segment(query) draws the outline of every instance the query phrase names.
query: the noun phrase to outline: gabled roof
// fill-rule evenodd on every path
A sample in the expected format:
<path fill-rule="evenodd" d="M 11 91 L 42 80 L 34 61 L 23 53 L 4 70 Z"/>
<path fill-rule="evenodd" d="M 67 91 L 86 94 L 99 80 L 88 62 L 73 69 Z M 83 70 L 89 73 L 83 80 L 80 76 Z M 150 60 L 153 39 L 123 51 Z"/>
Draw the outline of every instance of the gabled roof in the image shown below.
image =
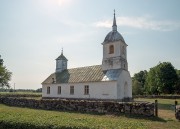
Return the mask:
<path fill-rule="evenodd" d="M 103 73 L 101 65 L 96 65 L 92 66 L 82 67 L 77 68 L 67 69 L 61 72 L 51 74 L 42 84 L 52 84 L 54 79 L 55 82 L 53 82 L 58 84 L 62 83 L 76 83 L 89 82 L 93 82 L 110 81 L 117 80 L 119 76 L 121 71 L 120 69 L 116 70 L 109 70 L 105 73 Z"/>
<path fill-rule="evenodd" d="M 69 61 L 67 59 L 63 54 L 62 52 L 61 55 L 55 60 L 64 60 Z"/>

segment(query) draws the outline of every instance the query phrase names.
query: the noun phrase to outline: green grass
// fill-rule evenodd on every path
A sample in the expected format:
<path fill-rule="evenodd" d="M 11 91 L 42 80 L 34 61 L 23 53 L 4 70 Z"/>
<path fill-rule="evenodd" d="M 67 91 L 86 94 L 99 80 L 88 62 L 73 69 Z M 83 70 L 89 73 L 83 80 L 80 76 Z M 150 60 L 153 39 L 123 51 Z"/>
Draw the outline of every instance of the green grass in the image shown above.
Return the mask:
<path fill-rule="evenodd" d="M 166 120 L 176 120 L 175 117 L 175 112 L 174 107 L 175 103 L 175 99 L 157 99 L 158 101 L 158 110 L 159 108 L 158 112 L 158 116 L 163 119 Z M 144 98 L 140 98 L 138 99 L 134 99 L 137 101 L 144 101 L 153 102 L 156 100 L 154 99 L 148 99 Z M 180 99 L 176 99 L 176 102 L 177 100 L 180 105 Z"/>
<path fill-rule="evenodd" d="M 42 93 L 32 92 L 0 92 L 0 96 L 5 96 L 18 97 L 30 99 L 42 99 L 41 95 L 42 97 Z"/>
<path fill-rule="evenodd" d="M 35 95 L 41 95 L 43 93 L 33 92 L 0 92 L 0 94 L 4 95 L 8 94 L 6 95 L 19 94 L 21 95 L 22 94 L 28 94 L 32 95 L 30 94 Z"/>
<path fill-rule="evenodd" d="M 55 111 L 39 110 L 26 108 L 12 107 L 1 104 L 0 105 L 0 126 L 4 124 L 9 126 L 10 127 L 7 127 L 12 129 L 16 127 L 17 128 L 23 127 L 27 129 L 29 128 L 38 129 L 38 128 L 43 129 L 47 128 L 48 129 L 69 128 L 75 128 L 73 129 L 82 128 L 91 129 L 89 128 L 96 129 L 179 129 L 180 125 L 180 121 L 179 123 L 175 118 L 173 109 L 171 107 L 172 104 L 174 104 L 174 100 L 166 99 L 158 99 L 159 103 L 159 118 L 155 117 L 149 117 L 151 118 L 140 116 L 136 116 L 121 114 L 119 116 L 111 115 L 93 114 L 89 114 L 73 112 L 63 112 Z M 137 99 L 135 100 L 141 101 L 145 101 L 154 102 L 154 99 Z M 180 98 L 178 101 L 180 102 Z"/>
<path fill-rule="evenodd" d="M 58 128 L 90 128 L 95 129 L 93 128 L 102 129 L 110 129 L 110 128 L 114 129 L 125 128 L 130 129 L 134 129 L 135 127 L 138 129 L 145 129 L 147 128 L 146 124 L 142 121 L 139 121 L 139 118 L 129 118 L 125 116 L 121 116 L 103 115 L 87 114 L 68 112 L 49 111 L 43 110 L 38 110 L 25 108 L 11 107 L 0 104 L 0 123 L 3 121 L 9 124 L 10 125 L 21 125 L 25 124 L 30 127 L 35 126 L 34 128 L 44 128 L 46 127 L 55 129 Z"/>

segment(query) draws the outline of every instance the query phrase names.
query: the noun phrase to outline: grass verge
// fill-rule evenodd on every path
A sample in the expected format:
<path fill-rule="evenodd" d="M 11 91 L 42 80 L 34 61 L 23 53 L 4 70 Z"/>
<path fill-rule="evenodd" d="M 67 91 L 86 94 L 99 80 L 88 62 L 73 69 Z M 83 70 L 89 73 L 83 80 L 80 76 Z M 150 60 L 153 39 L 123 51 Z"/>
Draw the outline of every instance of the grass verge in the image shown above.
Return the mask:
<path fill-rule="evenodd" d="M 179 129 L 180 125 L 180 122 L 177 121 L 174 116 L 174 112 L 172 106 L 174 104 L 174 100 L 164 99 L 158 99 L 159 103 L 159 118 L 155 117 L 150 117 L 136 116 L 125 114 L 120 114 L 119 116 L 109 115 L 95 114 L 91 114 L 72 112 L 49 111 L 45 110 L 39 110 L 26 108 L 12 107 L 1 104 L 0 105 L 0 129 L 55 129 Z M 145 101 L 154 102 L 154 99 L 136 99 L 139 101 Z"/>

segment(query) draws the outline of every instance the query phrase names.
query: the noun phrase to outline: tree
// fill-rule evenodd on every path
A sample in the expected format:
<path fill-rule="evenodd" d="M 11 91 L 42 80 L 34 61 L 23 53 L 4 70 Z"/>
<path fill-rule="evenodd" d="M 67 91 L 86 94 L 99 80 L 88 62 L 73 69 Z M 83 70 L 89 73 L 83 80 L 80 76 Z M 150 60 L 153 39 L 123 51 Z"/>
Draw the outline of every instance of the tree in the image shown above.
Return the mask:
<path fill-rule="evenodd" d="M 39 88 L 35 91 L 38 92 L 42 92 L 42 88 Z"/>
<path fill-rule="evenodd" d="M 159 88 L 157 87 L 156 80 L 156 67 L 152 67 L 151 69 L 150 67 L 150 70 L 147 75 L 145 85 L 145 91 L 150 94 L 159 94 Z"/>
<path fill-rule="evenodd" d="M 159 93 L 171 94 L 175 92 L 175 84 L 177 83 L 178 79 L 176 72 L 174 68 L 170 62 L 162 62 L 164 63 L 160 63 L 156 66 L 150 69 L 150 71 L 148 73 L 146 81 L 146 89 L 150 92 L 148 93 L 155 94 L 161 94 Z"/>
<path fill-rule="evenodd" d="M 144 71 L 140 71 L 139 73 L 134 74 L 134 78 L 133 76 L 132 80 L 133 84 L 132 82 L 133 93 L 134 95 L 143 94 L 144 90 L 145 80 L 146 80 L 147 72 L 145 69 Z"/>
<path fill-rule="evenodd" d="M 144 71 L 140 71 L 139 73 L 134 74 L 134 75 L 133 79 L 136 80 L 141 83 L 143 88 L 144 88 L 145 80 L 146 80 L 147 72 L 145 69 Z"/>
<path fill-rule="evenodd" d="M 175 86 L 175 93 L 180 94 L 180 70 L 176 70 L 177 76 L 178 76 L 178 80 Z"/>
<path fill-rule="evenodd" d="M 136 80 L 133 80 L 132 89 L 133 96 L 134 95 L 142 95 L 143 93 L 142 83 Z"/>
<path fill-rule="evenodd" d="M 7 70 L 5 66 L 3 66 L 3 58 L 2 60 L 0 55 L 0 87 L 5 88 L 3 87 L 8 87 L 9 88 L 10 87 L 9 82 L 11 78 L 12 73 Z"/>

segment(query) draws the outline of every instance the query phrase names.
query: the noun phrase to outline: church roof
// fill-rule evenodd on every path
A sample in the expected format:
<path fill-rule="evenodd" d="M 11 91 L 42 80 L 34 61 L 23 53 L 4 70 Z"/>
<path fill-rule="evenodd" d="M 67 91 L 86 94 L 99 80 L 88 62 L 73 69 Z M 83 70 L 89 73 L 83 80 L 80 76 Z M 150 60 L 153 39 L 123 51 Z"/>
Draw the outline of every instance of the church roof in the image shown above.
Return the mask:
<path fill-rule="evenodd" d="M 96 65 L 92 66 L 82 67 L 77 68 L 67 69 L 61 72 L 51 74 L 42 84 L 52 84 L 53 82 L 58 84 L 63 83 L 74 83 L 91 82 L 109 81 L 117 80 L 120 74 L 121 70 L 110 70 L 108 71 L 109 72 L 103 73 L 101 65 Z"/>
<path fill-rule="evenodd" d="M 62 60 L 69 61 L 67 59 L 63 54 L 63 49 L 62 47 L 61 54 L 56 60 Z"/>
<path fill-rule="evenodd" d="M 62 52 L 61 55 L 55 60 L 64 60 L 69 61 L 67 59 L 63 54 Z"/>
<path fill-rule="evenodd" d="M 112 42 L 121 40 L 121 41 L 125 42 L 124 39 L 121 34 L 117 31 L 112 31 L 108 33 L 104 40 L 104 43 Z"/>
<path fill-rule="evenodd" d="M 107 34 L 104 40 L 104 43 L 107 43 L 121 40 L 121 41 L 125 42 L 123 37 L 122 36 L 117 30 L 116 20 L 115 13 L 115 9 L 114 12 L 114 17 L 113 22 L 112 31 Z"/>

